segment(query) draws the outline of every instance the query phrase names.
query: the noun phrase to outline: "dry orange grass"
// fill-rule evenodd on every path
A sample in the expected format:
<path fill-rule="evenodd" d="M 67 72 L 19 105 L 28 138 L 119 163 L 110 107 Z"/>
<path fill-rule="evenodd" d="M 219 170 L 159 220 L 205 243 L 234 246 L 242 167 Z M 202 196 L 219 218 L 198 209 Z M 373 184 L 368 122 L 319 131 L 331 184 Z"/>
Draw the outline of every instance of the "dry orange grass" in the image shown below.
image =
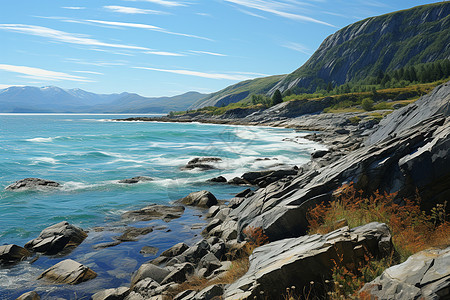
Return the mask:
<path fill-rule="evenodd" d="M 366 254 L 365 260 L 356 265 L 344 265 L 340 262 L 336 262 L 333 271 L 333 282 L 328 295 L 331 299 L 356 298 L 356 292 L 365 284 L 381 274 L 383 270 L 415 253 L 431 247 L 437 247 L 442 248 L 450 245 L 450 223 L 446 214 L 446 203 L 439 204 L 427 214 L 420 209 L 420 198 L 416 197 L 414 201 L 407 199 L 402 200 L 400 204 L 393 202 L 397 194 L 377 193 L 369 197 L 364 197 L 362 191 L 357 191 L 352 183 L 342 187 L 335 192 L 335 200 L 327 204 L 322 203 L 311 209 L 308 213 L 308 220 L 310 224 L 310 233 L 319 233 L 323 234 L 337 229 L 340 220 L 345 219 L 351 228 L 375 221 L 386 223 L 391 230 L 392 238 L 395 249 L 399 255 L 396 260 L 393 253 L 388 259 L 376 260 Z"/>

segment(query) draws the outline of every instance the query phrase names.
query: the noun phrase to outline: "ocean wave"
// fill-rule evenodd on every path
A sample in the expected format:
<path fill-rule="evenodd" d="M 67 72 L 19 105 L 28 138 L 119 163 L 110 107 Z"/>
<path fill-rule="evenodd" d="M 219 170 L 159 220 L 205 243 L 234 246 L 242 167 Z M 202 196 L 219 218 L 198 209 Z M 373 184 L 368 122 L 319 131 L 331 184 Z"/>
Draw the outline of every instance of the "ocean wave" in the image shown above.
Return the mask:
<path fill-rule="evenodd" d="M 54 142 L 52 141 L 56 138 L 49 137 L 45 138 L 41 137 L 35 137 L 37 138 L 26 139 L 26 141 L 31 142 L 45 143 Z"/>
<path fill-rule="evenodd" d="M 59 162 L 59 161 L 53 158 L 49 157 L 41 157 L 37 158 L 32 158 L 32 165 L 40 164 L 41 163 L 46 163 L 55 165 L 60 163 Z"/>

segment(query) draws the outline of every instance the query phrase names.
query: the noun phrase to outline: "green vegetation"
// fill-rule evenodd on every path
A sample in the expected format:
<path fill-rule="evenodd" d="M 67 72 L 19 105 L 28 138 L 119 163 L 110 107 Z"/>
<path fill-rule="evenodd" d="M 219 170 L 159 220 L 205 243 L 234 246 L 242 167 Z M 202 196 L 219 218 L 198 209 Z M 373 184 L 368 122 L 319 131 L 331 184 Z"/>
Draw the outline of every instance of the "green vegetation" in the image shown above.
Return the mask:
<path fill-rule="evenodd" d="M 279 104 L 283 102 L 283 98 L 281 94 L 280 90 L 277 89 L 273 95 L 272 98 L 271 105 L 273 106 L 277 104 Z"/>

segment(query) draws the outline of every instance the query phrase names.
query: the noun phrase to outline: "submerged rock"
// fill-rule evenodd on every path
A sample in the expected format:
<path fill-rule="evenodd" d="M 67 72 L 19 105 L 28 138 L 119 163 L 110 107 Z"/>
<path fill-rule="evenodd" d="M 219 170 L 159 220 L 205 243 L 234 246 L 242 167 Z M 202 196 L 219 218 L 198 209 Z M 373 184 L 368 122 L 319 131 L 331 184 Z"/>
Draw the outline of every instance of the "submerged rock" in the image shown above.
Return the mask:
<path fill-rule="evenodd" d="M 94 278 L 98 275 L 89 268 L 77 262 L 70 259 L 65 260 L 60 262 L 46 270 L 37 278 L 40 279 L 44 278 L 51 281 L 55 283 L 68 284 L 74 285 Z"/>
<path fill-rule="evenodd" d="M 35 291 L 32 291 L 25 293 L 18 297 L 16 300 L 39 300 L 41 299 L 39 295 Z"/>
<path fill-rule="evenodd" d="M 426 250 L 415 254 L 409 257 L 404 263 L 390 267 L 372 282 L 365 284 L 359 293 L 361 297 L 366 297 L 363 299 L 392 299 L 395 293 L 395 299 L 401 300 L 418 299 L 450 299 L 450 247 L 443 250 L 436 249 Z"/>
<path fill-rule="evenodd" d="M 21 190 L 38 190 L 49 189 L 58 187 L 62 186 L 59 183 L 54 181 L 37 178 L 27 178 L 20 180 L 6 187 L 5 190 L 10 190 L 14 191 Z"/>
<path fill-rule="evenodd" d="M 0 246 L 0 265 L 9 264 L 15 263 L 23 260 L 32 254 L 26 249 L 22 247 L 12 244 L 10 245 L 6 245 Z"/>
<path fill-rule="evenodd" d="M 117 181 L 120 183 L 131 184 L 133 184 L 141 182 L 153 181 L 153 179 L 149 177 L 145 176 L 139 176 L 135 177 L 121 180 Z"/>
<path fill-rule="evenodd" d="M 205 170 L 216 169 L 216 166 L 212 165 L 212 163 L 217 163 L 222 161 L 222 159 L 221 158 L 213 157 L 202 157 L 198 158 L 195 158 L 189 161 L 182 169 L 183 170 L 191 170 L 196 168 L 201 170 Z"/>
<path fill-rule="evenodd" d="M 38 237 L 30 241 L 25 244 L 25 248 L 35 252 L 40 252 L 49 255 L 53 255 L 58 253 L 64 250 L 68 250 L 72 249 L 76 247 L 83 242 L 83 240 L 87 237 L 87 233 L 80 228 L 70 224 L 66 221 L 61 222 L 46 228 L 42 231 Z"/>
<path fill-rule="evenodd" d="M 226 183 L 227 181 L 227 179 L 226 178 L 222 176 L 217 176 L 219 177 L 215 177 L 208 180 L 209 182 L 222 183 Z"/>
<path fill-rule="evenodd" d="M 182 203 L 186 205 L 202 207 L 206 207 L 208 208 L 217 204 L 218 202 L 215 196 L 211 193 L 209 191 L 203 190 L 204 191 L 193 192 L 191 193 L 187 196 L 178 200 L 178 202 Z"/>
<path fill-rule="evenodd" d="M 139 210 L 131 211 L 127 212 L 122 215 L 122 219 L 129 222 L 143 221 L 147 221 L 161 219 L 165 221 L 169 221 L 173 219 L 179 218 L 184 212 L 185 208 L 182 206 L 172 206 L 158 205 L 154 204 L 143 208 Z"/>

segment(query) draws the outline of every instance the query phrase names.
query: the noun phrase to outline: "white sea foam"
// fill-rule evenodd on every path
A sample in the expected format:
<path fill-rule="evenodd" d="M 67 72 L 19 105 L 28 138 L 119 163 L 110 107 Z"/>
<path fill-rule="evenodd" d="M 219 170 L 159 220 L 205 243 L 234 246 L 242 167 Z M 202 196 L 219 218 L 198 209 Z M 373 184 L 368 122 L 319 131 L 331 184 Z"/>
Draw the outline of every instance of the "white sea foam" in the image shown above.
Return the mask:
<path fill-rule="evenodd" d="M 53 158 L 49 157 L 40 157 L 36 158 L 32 158 L 32 165 L 35 165 L 41 163 L 45 163 L 52 164 L 54 165 L 59 163 L 59 161 Z"/>
<path fill-rule="evenodd" d="M 26 141 L 32 142 L 36 142 L 43 143 L 53 142 L 54 138 L 50 137 L 45 138 L 41 137 L 37 137 L 37 138 L 26 139 Z"/>

